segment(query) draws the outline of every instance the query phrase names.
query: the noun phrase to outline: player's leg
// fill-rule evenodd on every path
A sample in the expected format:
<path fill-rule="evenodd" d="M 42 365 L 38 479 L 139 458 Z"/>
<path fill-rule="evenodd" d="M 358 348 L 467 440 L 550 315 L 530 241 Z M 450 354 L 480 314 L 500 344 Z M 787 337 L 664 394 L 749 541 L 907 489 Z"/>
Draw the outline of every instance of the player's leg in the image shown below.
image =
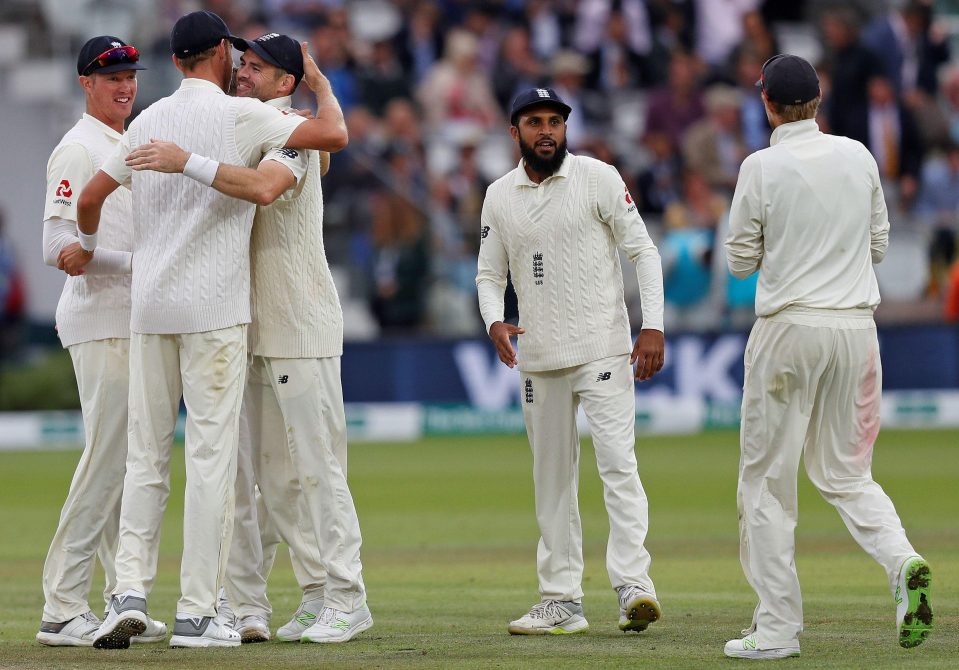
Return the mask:
<path fill-rule="evenodd" d="M 595 361 L 578 367 L 574 376 L 574 392 L 578 394 L 590 427 L 599 474 L 603 484 L 604 498 L 610 529 L 607 550 L 607 568 L 612 586 L 620 597 L 621 612 L 620 629 L 642 631 L 662 614 L 649 573 L 651 558 L 644 545 L 648 527 L 648 501 L 639 476 L 635 452 L 635 397 L 633 372 L 627 354 Z"/>
<path fill-rule="evenodd" d="M 180 335 L 180 365 L 187 416 L 185 438 L 186 485 L 184 511 L 184 542 L 181 566 L 181 596 L 177 604 L 177 618 L 170 646 L 234 646 L 240 643 L 239 635 L 230 629 L 213 623 L 219 585 L 226 566 L 233 527 L 234 499 L 240 411 L 247 368 L 247 337 L 245 324 L 217 330 Z M 191 618 L 200 620 L 198 626 Z"/>
<path fill-rule="evenodd" d="M 120 536 L 116 562 L 117 586 L 107 616 L 94 641 L 94 646 L 100 648 L 126 648 L 131 638 L 145 631 L 148 623 L 146 600 L 156 575 L 159 547 L 159 532 L 169 493 L 169 462 L 182 388 L 179 369 L 179 347 L 175 336 L 132 333 L 130 343 L 129 442 L 120 515 Z"/>
<path fill-rule="evenodd" d="M 870 329 L 837 329 L 833 363 L 827 370 L 818 407 L 821 419 L 810 436 L 804 457 L 807 473 L 826 501 L 834 505 L 855 540 L 885 570 L 891 591 L 908 609 L 910 593 L 908 582 L 900 589 L 900 576 L 908 561 L 919 556 L 908 539 L 891 499 L 872 478 L 871 469 L 874 443 L 880 428 L 881 385 L 882 373 L 876 330 Z M 927 565 L 915 567 L 925 575 L 915 580 L 912 609 L 915 620 L 903 625 L 900 619 L 900 632 L 905 631 L 904 646 L 915 646 L 923 641 L 931 628 L 931 603 L 929 599 L 929 569 Z M 923 600 L 925 604 L 919 617 L 919 610 Z"/>
<path fill-rule="evenodd" d="M 537 570 L 541 600 L 525 615 L 510 623 L 508 629 L 511 634 L 548 634 L 584 632 L 588 627 L 581 604 L 583 567 L 581 522 L 578 508 L 579 440 L 576 425 L 577 404 L 574 398 L 569 370 L 545 372 L 520 372 L 521 399 L 526 427 L 533 458 L 533 474 L 536 516 L 541 535 L 537 549 Z"/>
<path fill-rule="evenodd" d="M 115 585 L 114 561 L 116 550 L 118 515 L 127 451 L 127 400 L 129 376 L 129 340 L 116 338 L 76 344 L 69 348 L 76 375 L 83 417 L 85 443 L 43 568 L 43 586 L 45 598 L 41 628 L 36 639 L 45 644 L 89 646 L 92 642 L 95 625 L 90 621 L 79 629 L 62 625 L 90 611 L 87 599 L 94 571 L 94 554 L 98 555 L 104 568 L 110 593 Z"/>
<path fill-rule="evenodd" d="M 254 454 L 262 435 L 260 398 L 263 388 L 257 381 L 256 360 L 252 360 L 246 383 L 240 421 L 235 488 L 235 510 L 233 534 L 224 579 L 230 607 L 237 621 L 224 621 L 239 632 L 243 642 L 258 642 L 270 640 L 269 625 L 271 609 L 266 592 L 266 574 L 263 569 L 263 551 L 261 541 L 259 513 L 255 489 Z"/>
<path fill-rule="evenodd" d="M 819 329 L 760 318 L 754 327 L 745 354 L 745 377 L 741 425 L 741 456 L 738 495 L 740 518 L 741 560 L 747 579 L 760 599 L 754 615 L 752 636 L 727 643 L 726 654 L 776 649 L 785 654 L 798 653 L 798 637 L 802 629 L 802 608 L 800 588 L 794 562 L 794 531 L 797 521 L 797 471 L 823 365 L 823 338 Z M 729 648 L 741 642 L 748 648 L 742 650 Z"/>
<path fill-rule="evenodd" d="M 315 624 L 302 633 L 302 640 L 321 642 L 344 642 L 372 626 L 373 621 L 367 606 L 360 558 L 361 534 L 357 515 L 342 463 L 346 447 L 346 423 L 341 386 L 339 357 L 315 359 L 267 359 L 272 373 L 271 381 L 287 428 L 287 445 L 306 507 L 311 543 L 319 547 L 321 561 L 326 573 L 324 608 Z"/>
<path fill-rule="evenodd" d="M 321 610 L 325 577 L 318 546 L 313 541 L 300 488 L 298 474 L 292 461 L 287 441 L 287 430 L 271 379 L 273 374 L 262 357 L 254 356 L 248 391 L 256 394 L 255 411 L 249 417 L 259 426 L 256 431 L 253 467 L 259 491 L 257 498 L 257 514 L 264 559 L 262 570 L 265 577 L 272 568 L 277 546 L 282 541 L 289 545 L 294 574 L 303 593 L 303 603 L 291 620 L 278 628 L 276 638 L 282 641 L 299 641 L 301 634 L 314 623 Z"/>

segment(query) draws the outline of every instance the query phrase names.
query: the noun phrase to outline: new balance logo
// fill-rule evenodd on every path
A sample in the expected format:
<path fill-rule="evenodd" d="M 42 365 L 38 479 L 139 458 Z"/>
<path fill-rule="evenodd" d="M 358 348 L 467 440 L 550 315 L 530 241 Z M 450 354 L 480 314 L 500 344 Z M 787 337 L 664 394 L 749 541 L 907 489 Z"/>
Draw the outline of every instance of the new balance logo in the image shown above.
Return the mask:
<path fill-rule="evenodd" d="M 537 95 L 542 98 L 550 98 L 551 96 L 548 90 L 541 88 L 537 88 L 536 91 Z"/>
<path fill-rule="evenodd" d="M 289 376 L 287 375 L 280 375 L 278 378 L 278 383 L 281 384 L 286 384 L 289 380 Z"/>
<path fill-rule="evenodd" d="M 295 617 L 295 620 L 304 626 L 308 627 L 312 626 L 316 619 L 316 615 L 307 611 L 305 611 Z"/>
<path fill-rule="evenodd" d="M 525 391 L 525 401 L 527 404 L 531 404 L 534 402 L 533 397 L 533 385 L 531 379 L 527 378 L 525 381 L 524 389 Z"/>
<path fill-rule="evenodd" d="M 743 643 L 744 649 L 756 650 L 757 644 L 755 640 L 751 637 L 743 638 Z"/>
<path fill-rule="evenodd" d="M 490 226 L 482 226 L 481 231 L 481 237 L 482 239 L 486 239 L 488 235 L 490 230 Z"/>
<path fill-rule="evenodd" d="M 606 371 L 608 372 L 605 372 L 599 373 L 596 380 L 597 382 L 602 381 L 606 381 L 610 380 L 611 376 L 611 372 Z"/>
<path fill-rule="evenodd" d="M 297 151 L 291 148 L 283 148 L 275 150 L 279 154 L 288 159 L 292 160 L 296 159 L 299 155 Z"/>
<path fill-rule="evenodd" d="M 348 630 L 350 627 L 350 623 L 347 619 L 337 618 L 331 627 L 341 630 Z"/>

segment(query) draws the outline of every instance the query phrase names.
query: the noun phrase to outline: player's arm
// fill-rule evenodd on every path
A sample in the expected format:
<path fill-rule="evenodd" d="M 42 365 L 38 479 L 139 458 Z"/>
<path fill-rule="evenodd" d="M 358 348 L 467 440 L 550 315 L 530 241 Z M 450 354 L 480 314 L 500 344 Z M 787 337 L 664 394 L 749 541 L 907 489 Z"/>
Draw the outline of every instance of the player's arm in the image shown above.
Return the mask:
<path fill-rule="evenodd" d="M 597 200 L 599 218 L 608 225 L 618 246 L 635 266 L 640 293 L 643 316 L 643 324 L 630 356 L 630 363 L 635 366 L 635 379 L 645 382 L 662 369 L 665 361 L 663 272 L 660 255 L 625 184 L 617 171 L 609 165 L 597 171 Z"/>
<path fill-rule="evenodd" d="M 44 220 L 43 231 L 43 256 L 45 264 L 62 270 L 60 258 L 61 253 L 67 251 L 75 254 L 80 247 L 80 243 L 77 233 L 77 226 L 74 221 L 58 218 Z M 132 253 L 128 251 L 101 248 L 89 262 L 78 274 L 102 275 L 111 274 L 130 274 L 132 270 Z"/>
<path fill-rule="evenodd" d="M 504 297 L 509 266 L 507 249 L 500 235 L 497 218 L 494 212 L 495 206 L 490 195 L 491 186 L 484 201 L 481 218 L 481 235 L 476 282 L 480 309 L 487 331 L 501 361 L 512 369 L 518 362 L 517 353 L 510 340 L 512 336 L 524 334 L 524 329 L 504 322 Z"/>
<path fill-rule="evenodd" d="M 97 234 L 103 204 L 108 196 L 114 192 L 121 184 L 101 169 L 91 179 L 83 189 L 77 203 L 77 226 L 79 242 L 77 246 L 68 246 L 59 252 L 57 267 L 71 275 L 85 274 L 85 267 L 92 261 L 97 244 Z"/>
<path fill-rule="evenodd" d="M 872 176 L 873 186 L 871 206 L 870 231 L 870 248 L 872 264 L 878 264 L 883 260 L 888 246 L 890 225 L 886 203 L 878 171 L 878 167 L 873 156 L 866 150 L 864 150 L 865 158 L 869 164 L 869 169 Z"/>
<path fill-rule="evenodd" d="M 729 233 L 725 242 L 727 261 L 731 273 L 736 277 L 742 279 L 757 271 L 760 267 L 764 253 L 761 194 L 762 190 L 762 172 L 760 159 L 754 153 L 742 163 L 730 209 L 729 220 Z"/>
<path fill-rule="evenodd" d="M 317 108 L 315 118 L 310 119 L 296 127 L 285 143 L 285 147 L 305 149 L 317 149 L 329 152 L 336 152 L 346 147 L 348 143 L 348 133 L 343 113 L 333 92 L 329 81 L 322 73 L 309 53 L 307 43 L 302 41 L 301 46 L 304 63 L 304 81 L 315 95 Z"/>
<path fill-rule="evenodd" d="M 135 171 L 150 170 L 166 173 L 181 173 L 224 194 L 262 206 L 271 204 L 281 195 L 296 184 L 296 177 L 291 169 L 276 160 L 263 160 L 256 169 L 216 162 L 211 159 L 185 151 L 174 142 L 155 140 L 135 148 L 126 158 L 126 164 Z"/>

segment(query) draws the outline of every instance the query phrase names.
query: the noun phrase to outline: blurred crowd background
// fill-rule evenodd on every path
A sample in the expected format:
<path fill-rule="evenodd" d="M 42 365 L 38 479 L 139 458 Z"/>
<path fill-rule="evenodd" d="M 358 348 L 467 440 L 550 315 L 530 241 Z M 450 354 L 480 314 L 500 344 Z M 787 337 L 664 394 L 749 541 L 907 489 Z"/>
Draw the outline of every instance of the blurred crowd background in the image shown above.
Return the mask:
<path fill-rule="evenodd" d="M 178 16 L 199 8 L 221 14 L 235 34 L 250 38 L 276 30 L 306 41 L 345 110 L 351 145 L 336 156 L 324 182 L 327 250 L 345 308 L 347 339 L 426 335 L 445 337 L 483 336 L 474 285 L 482 203 L 487 186 L 517 164 L 518 155 L 507 133 L 509 101 L 518 90 L 550 85 L 575 108 L 568 121 L 569 149 L 617 166 L 663 255 L 669 332 L 743 330 L 752 322 L 755 280 L 735 281 L 727 272 L 722 248 L 729 204 L 742 158 L 768 145 L 770 132 L 755 84 L 764 61 L 779 51 L 800 54 L 816 64 L 825 98 L 818 120 L 823 130 L 860 140 L 874 153 L 882 176 L 893 228 L 888 259 L 877 267 L 884 299 L 876 318 L 882 323 L 933 323 L 959 319 L 959 267 L 955 245 L 959 224 L 959 3 L 946 1 L 708 0 L 501 0 L 492 2 L 399 0 L 5 0 L 0 7 L 0 88 L 10 106 L 56 105 L 59 110 L 44 142 L 51 148 L 78 116 L 83 102 L 75 77 L 75 51 L 92 34 L 114 34 L 140 47 L 148 71 L 140 73 L 139 110 L 176 88 L 180 77 L 170 62 L 169 31 Z M 29 228 L 37 246 L 15 255 L 0 237 L 0 296 L 5 330 L 25 314 L 31 294 L 16 266 L 40 261 L 39 237 L 41 205 L 7 201 L 7 238 Z M 47 77 L 65 81 L 55 101 L 35 96 L 8 52 L 47 60 Z M 634 326 L 642 321 L 634 274 L 625 273 Z M 312 107 L 304 85 L 294 101 L 300 108 Z M 35 151 L 29 158 L 43 166 L 50 151 Z"/>

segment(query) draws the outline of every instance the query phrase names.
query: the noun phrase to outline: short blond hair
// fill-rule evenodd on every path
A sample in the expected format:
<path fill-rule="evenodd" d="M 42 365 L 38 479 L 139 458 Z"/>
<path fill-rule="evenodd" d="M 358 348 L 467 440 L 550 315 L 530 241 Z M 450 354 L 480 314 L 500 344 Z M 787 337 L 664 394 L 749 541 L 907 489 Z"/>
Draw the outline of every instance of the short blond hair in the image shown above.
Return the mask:
<path fill-rule="evenodd" d="M 184 57 L 177 56 L 177 60 L 183 70 L 194 70 L 200 63 L 213 57 L 217 48 L 220 43 L 204 51 Z"/>
<path fill-rule="evenodd" d="M 768 102 L 770 106 L 783 123 L 787 123 L 815 118 L 822 100 L 821 95 L 813 99 L 802 104 L 790 105 L 785 105 L 771 101 Z"/>

